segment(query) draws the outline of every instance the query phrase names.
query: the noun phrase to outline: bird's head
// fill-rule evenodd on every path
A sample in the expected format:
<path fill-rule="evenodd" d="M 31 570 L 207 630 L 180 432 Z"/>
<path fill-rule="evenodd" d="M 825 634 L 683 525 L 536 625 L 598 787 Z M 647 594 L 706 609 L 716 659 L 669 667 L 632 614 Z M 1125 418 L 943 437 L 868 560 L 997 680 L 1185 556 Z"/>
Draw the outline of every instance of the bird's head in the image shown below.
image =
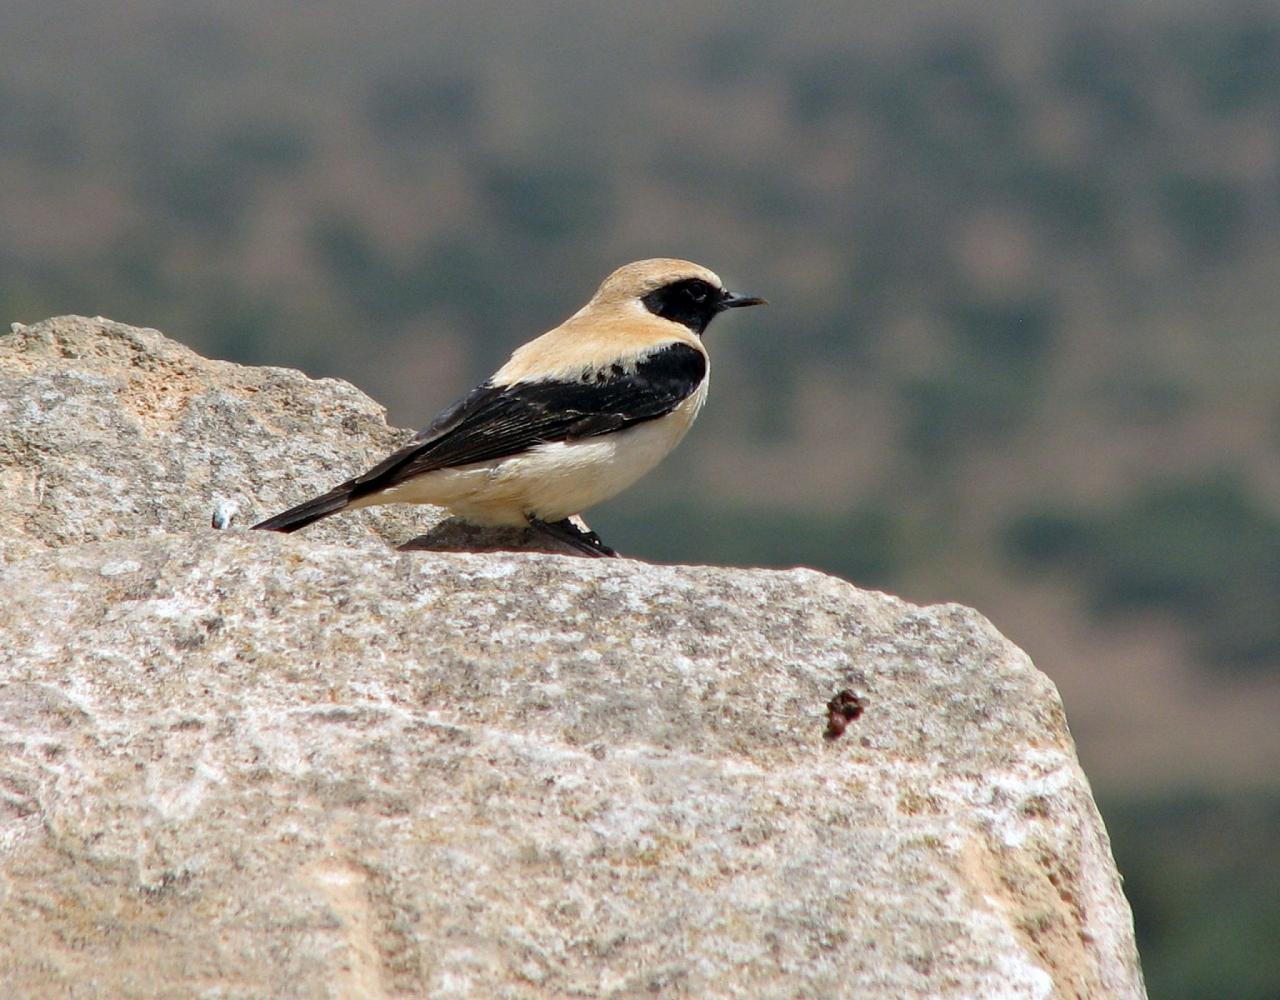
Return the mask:
<path fill-rule="evenodd" d="M 708 269 L 684 260 L 659 258 L 634 262 L 617 269 L 604 280 L 590 303 L 593 307 L 632 308 L 638 306 L 651 314 L 682 325 L 700 336 L 715 316 L 728 309 L 765 304 L 765 299 L 726 291 L 717 275 Z"/>

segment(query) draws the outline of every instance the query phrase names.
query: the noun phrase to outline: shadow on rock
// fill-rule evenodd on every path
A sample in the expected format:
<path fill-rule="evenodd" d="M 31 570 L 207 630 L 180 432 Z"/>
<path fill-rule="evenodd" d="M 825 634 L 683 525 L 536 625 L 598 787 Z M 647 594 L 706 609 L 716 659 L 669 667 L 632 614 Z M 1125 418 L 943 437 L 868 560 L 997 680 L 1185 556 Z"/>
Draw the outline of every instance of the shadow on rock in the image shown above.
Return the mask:
<path fill-rule="evenodd" d="M 501 527 L 488 527 L 475 525 L 456 517 L 449 517 L 428 531 L 398 546 L 398 551 L 434 551 L 457 552 L 527 551 L 585 557 L 582 553 L 557 540 L 531 528 Z"/>

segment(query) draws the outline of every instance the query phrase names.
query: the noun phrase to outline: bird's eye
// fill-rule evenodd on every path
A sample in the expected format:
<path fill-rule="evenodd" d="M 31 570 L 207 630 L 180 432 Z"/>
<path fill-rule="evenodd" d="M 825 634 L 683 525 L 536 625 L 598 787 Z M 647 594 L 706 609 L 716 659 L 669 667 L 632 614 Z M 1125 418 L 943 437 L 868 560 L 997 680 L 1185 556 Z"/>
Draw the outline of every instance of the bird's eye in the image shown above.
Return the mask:
<path fill-rule="evenodd" d="M 708 286 L 700 282 L 688 286 L 687 291 L 688 296 L 696 303 L 704 303 L 708 294 Z"/>

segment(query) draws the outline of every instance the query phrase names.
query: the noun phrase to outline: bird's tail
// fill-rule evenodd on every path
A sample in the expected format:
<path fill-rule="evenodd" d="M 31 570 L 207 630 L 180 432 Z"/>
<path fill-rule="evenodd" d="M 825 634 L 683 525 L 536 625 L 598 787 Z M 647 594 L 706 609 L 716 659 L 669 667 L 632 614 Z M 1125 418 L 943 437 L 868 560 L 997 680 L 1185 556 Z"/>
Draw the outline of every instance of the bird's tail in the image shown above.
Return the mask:
<path fill-rule="evenodd" d="M 290 533 L 346 508 L 352 501 L 353 483 L 344 483 L 325 493 L 300 504 L 253 526 L 256 529 Z"/>

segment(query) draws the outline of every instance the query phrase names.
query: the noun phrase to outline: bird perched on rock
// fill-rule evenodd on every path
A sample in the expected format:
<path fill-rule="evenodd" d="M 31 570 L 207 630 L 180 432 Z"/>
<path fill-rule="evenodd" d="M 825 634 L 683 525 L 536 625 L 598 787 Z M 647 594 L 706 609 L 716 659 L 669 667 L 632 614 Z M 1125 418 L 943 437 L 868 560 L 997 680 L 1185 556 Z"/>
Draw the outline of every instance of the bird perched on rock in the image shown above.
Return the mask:
<path fill-rule="evenodd" d="M 682 440 L 705 400 L 710 362 L 701 338 L 710 320 L 725 310 L 764 303 L 764 299 L 728 292 L 714 273 L 689 261 L 652 258 L 623 266 L 607 277 L 589 302 L 562 324 L 516 350 L 504 366 L 458 402 L 443 411 L 409 443 L 367 471 L 254 527 L 288 533 L 342 510 L 392 503 L 426 503 L 444 507 L 467 521 L 490 525 L 529 525 L 591 556 L 615 555 L 593 532 L 580 530 L 569 518 L 622 491 L 651 469 Z"/>

